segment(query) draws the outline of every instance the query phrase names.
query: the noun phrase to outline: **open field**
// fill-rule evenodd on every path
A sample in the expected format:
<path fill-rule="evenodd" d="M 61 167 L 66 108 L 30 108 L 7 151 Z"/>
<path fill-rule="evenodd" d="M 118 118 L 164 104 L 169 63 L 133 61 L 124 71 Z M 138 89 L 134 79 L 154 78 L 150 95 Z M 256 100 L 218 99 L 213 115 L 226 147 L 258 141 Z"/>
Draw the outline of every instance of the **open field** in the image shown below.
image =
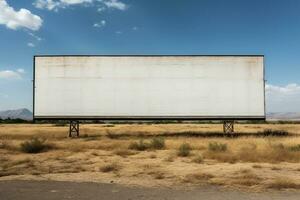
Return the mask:
<path fill-rule="evenodd" d="M 11 124 L 1 124 L 0 129 L 0 180 L 47 180 L 114 183 L 152 187 L 157 186 L 175 187 L 196 186 L 208 184 L 253 190 L 274 189 L 300 189 L 300 124 L 235 124 L 236 131 L 242 134 L 242 137 L 219 137 L 218 133 L 223 129 L 221 124 L 167 124 L 145 125 L 130 125 L 120 124 L 116 125 L 100 124 L 93 124 L 81 125 L 81 138 L 68 139 L 68 126 L 55 125 Z M 275 136 L 262 137 L 258 132 L 262 132 L 266 129 L 287 131 L 290 135 L 281 137 Z M 34 153 L 36 149 L 30 149 L 33 144 L 29 142 L 33 138 L 41 138 L 34 141 L 41 146 L 40 153 Z"/>

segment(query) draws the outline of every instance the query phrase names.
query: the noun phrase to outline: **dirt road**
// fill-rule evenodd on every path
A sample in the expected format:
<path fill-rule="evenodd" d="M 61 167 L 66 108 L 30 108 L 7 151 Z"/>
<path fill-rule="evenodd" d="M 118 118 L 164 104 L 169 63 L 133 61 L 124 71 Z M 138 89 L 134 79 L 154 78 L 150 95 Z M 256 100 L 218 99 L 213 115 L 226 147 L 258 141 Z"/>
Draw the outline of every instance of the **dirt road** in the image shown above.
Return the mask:
<path fill-rule="evenodd" d="M 300 192 L 278 192 L 252 193 L 240 192 L 242 191 L 225 190 L 215 187 L 210 186 L 208 187 L 203 187 L 192 190 L 178 190 L 163 188 L 151 188 L 129 187 L 113 184 L 91 183 L 78 183 L 66 182 L 44 181 L 0 181 L 0 199 L 3 200 L 50 200 L 58 199 L 62 200 L 66 199 L 83 200 L 87 199 L 92 200 L 120 200 L 118 199 L 127 200 L 161 200 L 159 199 L 168 200 L 196 200 L 200 199 L 211 200 L 209 199 L 218 200 L 239 200 L 241 199 L 246 200 L 250 199 L 271 200 L 283 199 L 288 200 L 295 200 L 300 198 Z"/>

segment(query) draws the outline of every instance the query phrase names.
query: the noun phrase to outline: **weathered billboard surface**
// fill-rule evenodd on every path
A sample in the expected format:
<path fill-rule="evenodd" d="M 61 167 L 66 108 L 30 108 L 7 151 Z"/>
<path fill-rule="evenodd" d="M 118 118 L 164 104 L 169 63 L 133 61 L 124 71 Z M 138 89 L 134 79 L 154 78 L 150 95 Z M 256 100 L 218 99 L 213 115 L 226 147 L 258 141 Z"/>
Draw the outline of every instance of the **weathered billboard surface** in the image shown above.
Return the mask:
<path fill-rule="evenodd" d="M 34 56 L 34 119 L 44 119 L 73 118 L 82 119 L 126 119 L 130 118 L 149 119 L 163 118 L 170 119 L 176 118 L 181 119 L 265 119 L 264 74 L 264 56 L 258 56 Z"/>

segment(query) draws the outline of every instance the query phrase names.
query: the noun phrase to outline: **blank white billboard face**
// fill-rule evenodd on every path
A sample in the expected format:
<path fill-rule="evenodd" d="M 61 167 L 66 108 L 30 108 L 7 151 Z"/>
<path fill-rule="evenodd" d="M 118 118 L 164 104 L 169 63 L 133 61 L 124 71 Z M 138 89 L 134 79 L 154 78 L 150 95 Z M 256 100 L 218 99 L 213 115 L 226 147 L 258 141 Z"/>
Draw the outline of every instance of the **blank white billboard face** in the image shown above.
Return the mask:
<path fill-rule="evenodd" d="M 221 118 L 265 118 L 264 97 L 264 69 L 262 56 L 35 56 L 34 118 Z"/>

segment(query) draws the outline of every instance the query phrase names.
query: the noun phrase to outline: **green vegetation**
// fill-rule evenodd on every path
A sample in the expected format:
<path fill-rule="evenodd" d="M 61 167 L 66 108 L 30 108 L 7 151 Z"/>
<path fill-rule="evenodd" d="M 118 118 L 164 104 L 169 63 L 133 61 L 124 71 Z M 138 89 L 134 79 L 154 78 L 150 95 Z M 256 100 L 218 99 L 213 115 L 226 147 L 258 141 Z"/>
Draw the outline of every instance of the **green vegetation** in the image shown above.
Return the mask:
<path fill-rule="evenodd" d="M 48 144 L 46 144 L 45 140 L 40 138 L 33 138 L 29 140 L 22 143 L 21 142 L 20 149 L 21 151 L 25 153 L 38 153 L 46 151 L 52 148 L 52 145 Z"/>
<path fill-rule="evenodd" d="M 300 144 L 296 144 L 298 145 L 290 146 L 289 149 L 291 151 L 300 151 Z"/>
<path fill-rule="evenodd" d="M 265 129 L 262 133 L 263 136 L 287 136 L 289 135 L 288 131 L 283 130 L 279 130 Z"/>
<path fill-rule="evenodd" d="M 178 151 L 177 155 L 181 157 L 186 157 L 190 155 L 191 147 L 188 143 L 185 143 L 181 144 L 178 150 Z"/>
<path fill-rule="evenodd" d="M 215 142 L 210 142 L 208 146 L 208 148 L 210 151 L 223 152 L 227 151 L 227 144 Z"/>
<path fill-rule="evenodd" d="M 143 140 L 139 140 L 139 142 L 134 142 L 130 143 L 129 148 L 130 149 L 140 151 L 144 151 L 149 148 L 149 144 L 145 143 Z"/>
<path fill-rule="evenodd" d="M 165 147 L 165 142 L 164 138 L 160 137 L 157 137 L 153 138 L 150 142 L 150 147 L 154 149 L 158 149 L 158 150 L 166 148 Z"/>

